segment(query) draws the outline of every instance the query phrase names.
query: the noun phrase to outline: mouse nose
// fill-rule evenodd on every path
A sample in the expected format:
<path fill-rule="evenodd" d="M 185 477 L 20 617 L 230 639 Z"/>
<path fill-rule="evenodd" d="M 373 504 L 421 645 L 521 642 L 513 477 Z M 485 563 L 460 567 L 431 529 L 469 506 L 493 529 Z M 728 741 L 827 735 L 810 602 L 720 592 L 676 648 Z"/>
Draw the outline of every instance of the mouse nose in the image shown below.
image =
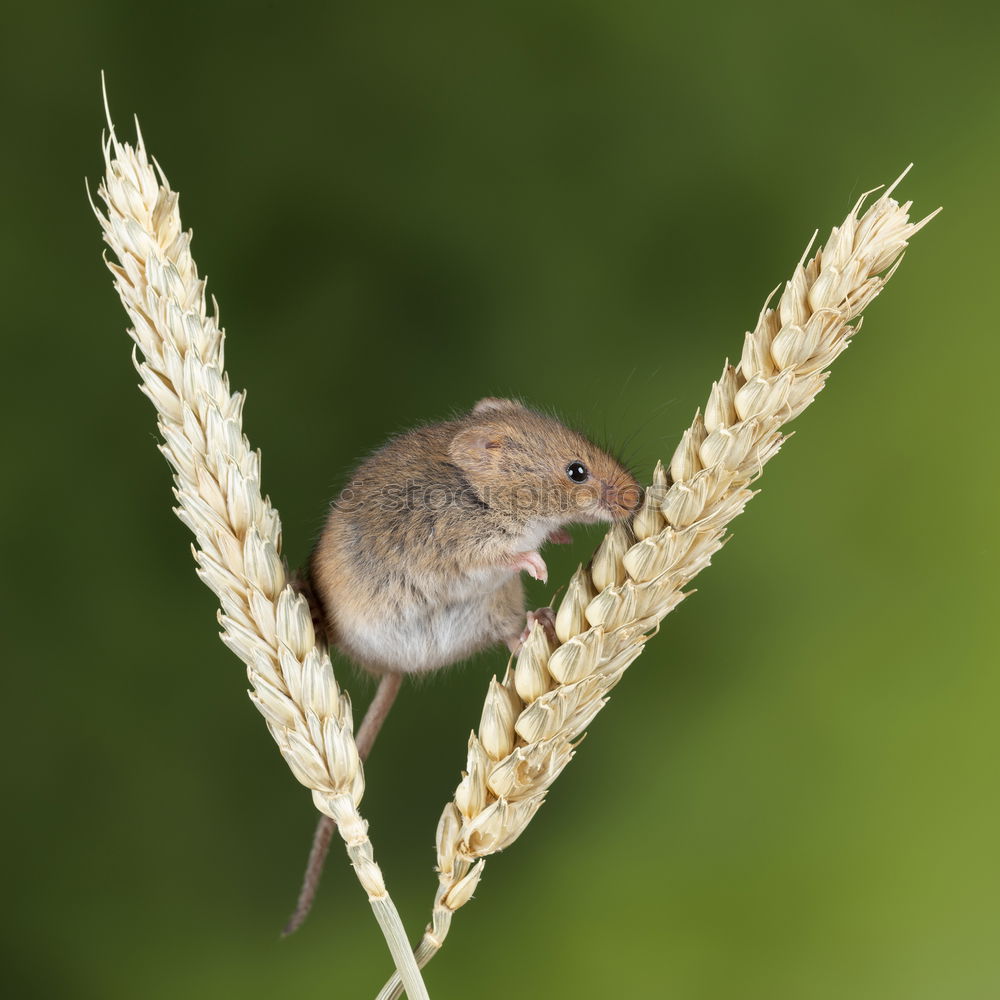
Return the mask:
<path fill-rule="evenodd" d="M 642 500 L 642 490 L 634 481 L 619 485 L 602 481 L 602 503 L 615 518 L 623 518 L 633 515 L 638 509 Z"/>

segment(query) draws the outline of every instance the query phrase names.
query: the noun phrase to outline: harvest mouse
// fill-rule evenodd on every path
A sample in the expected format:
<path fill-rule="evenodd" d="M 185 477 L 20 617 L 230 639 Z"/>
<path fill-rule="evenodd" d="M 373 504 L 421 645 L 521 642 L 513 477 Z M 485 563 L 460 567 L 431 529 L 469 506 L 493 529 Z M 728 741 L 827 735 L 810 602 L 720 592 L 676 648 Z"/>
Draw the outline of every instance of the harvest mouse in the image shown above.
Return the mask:
<path fill-rule="evenodd" d="M 307 594 L 331 644 L 364 669 L 380 678 L 378 690 L 359 730 L 356 744 L 365 758 L 406 674 L 425 673 L 454 663 L 500 640 L 516 653 L 534 619 L 551 631 L 553 616 L 549 607 L 526 615 L 520 572 L 545 582 L 548 571 L 539 550 L 546 541 L 568 542 L 565 524 L 629 519 L 641 502 L 641 490 L 634 478 L 616 459 L 578 433 L 515 400 L 485 398 L 458 419 L 419 427 L 392 439 L 363 462 L 331 506 L 327 522 L 309 563 Z M 320 818 L 299 903 L 285 931 L 295 931 L 309 911 L 333 828 L 332 819 Z"/>

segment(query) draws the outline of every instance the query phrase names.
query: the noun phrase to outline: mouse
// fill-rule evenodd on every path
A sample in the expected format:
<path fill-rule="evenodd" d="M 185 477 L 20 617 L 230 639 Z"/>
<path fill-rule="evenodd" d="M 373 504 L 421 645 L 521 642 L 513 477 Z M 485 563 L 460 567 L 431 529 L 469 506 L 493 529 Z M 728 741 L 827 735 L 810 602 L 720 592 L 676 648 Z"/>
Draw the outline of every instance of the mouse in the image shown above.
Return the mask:
<path fill-rule="evenodd" d="M 356 736 L 360 757 L 366 758 L 404 679 L 450 666 L 500 642 L 515 654 L 537 620 L 555 641 L 552 608 L 526 612 L 522 573 L 545 583 L 548 571 L 540 550 L 547 543 L 570 543 L 567 524 L 628 521 L 642 504 L 642 490 L 630 471 L 615 457 L 560 421 L 515 399 L 486 397 L 455 419 L 416 427 L 391 439 L 362 462 L 331 504 L 323 530 L 309 560 L 303 587 L 319 630 L 336 649 L 380 682 Z M 333 830 L 333 820 L 320 818 L 297 907 L 284 932 L 291 933 L 304 921 L 314 897 Z"/>

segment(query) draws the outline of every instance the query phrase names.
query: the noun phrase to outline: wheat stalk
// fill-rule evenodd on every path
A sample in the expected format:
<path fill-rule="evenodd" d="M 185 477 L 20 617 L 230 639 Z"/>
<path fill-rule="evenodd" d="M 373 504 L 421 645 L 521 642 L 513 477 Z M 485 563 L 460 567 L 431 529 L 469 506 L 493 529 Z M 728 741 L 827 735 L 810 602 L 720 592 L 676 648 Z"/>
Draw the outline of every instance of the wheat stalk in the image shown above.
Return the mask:
<path fill-rule="evenodd" d="M 428 999 L 399 917 L 379 869 L 358 806 L 364 790 L 363 771 L 354 738 L 350 700 L 336 682 L 327 650 L 315 635 L 307 602 L 289 583 L 281 555 L 280 516 L 260 489 L 260 453 L 251 449 L 242 429 L 243 392 L 231 393 L 223 361 L 224 336 L 214 301 L 212 315 L 206 311 L 205 288 L 190 253 L 190 232 L 182 230 L 176 193 L 148 160 L 140 132 L 135 147 L 118 141 L 107 113 L 109 135 L 103 144 L 106 171 L 98 189 L 107 214 L 92 206 L 116 261 L 106 260 L 132 326 L 133 360 L 141 379 L 140 389 L 155 406 L 163 453 L 174 471 L 175 512 L 197 539 L 193 551 L 199 577 L 218 597 L 222 641 L 246 664 L 252 698 L 296 779 L 311 790 L 316 808 L 334 820 L 412 1000 Z"/>
<path fill-rule="evenodd" d="M 436 833 L 438 885 L 431 921 L 415 953 L 421 968 L 442 947 L 454 912 L 470 900 L 482 875 L 486 858 L 514 843 L 541 805 L 550 786 L 574 755 L 576 742 L 661 621 L 686 596 L 682 588 L 707 565 L 724 542 L 725 528 L 755 494 L 749 487 L 786 439 L 779 429 L 803 411 L 825 384 L 829 367 L 861 325 L 849 325 L 885 286 L 910 238 L 934 216 L 909 223 L 910 202 L 900 205 L 891 196 L 901 177 L 859 217 L 866 195 L 807 264 L 808 247 L 774 310 L 766 303 L 753 332 L 746 335 L 739 365 L 726 364 L 705 405 L 684 433 L 667 469 L 658 462 L 640 510 L 630 528 L 618 524 L 609 531 L 586 568 L 576 570 L 556 616 L 556 645 L 538 623 L 501 682 L 490 681 L 478 732 L 470 735 L 465 772 L 452 800 L 445 806 Z M 382 989 L 377 1000 L 399 997 L 398 975 Z"/>

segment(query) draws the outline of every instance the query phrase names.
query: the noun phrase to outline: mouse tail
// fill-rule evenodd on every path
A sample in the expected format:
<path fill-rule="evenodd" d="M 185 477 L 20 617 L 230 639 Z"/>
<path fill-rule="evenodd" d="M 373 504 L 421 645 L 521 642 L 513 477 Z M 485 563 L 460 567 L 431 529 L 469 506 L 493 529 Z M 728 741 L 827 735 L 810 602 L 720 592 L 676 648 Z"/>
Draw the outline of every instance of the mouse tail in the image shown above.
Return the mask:
<path fill-rule="evenodd" d="M 314 902 L 324 868 L 335 826 L 334 820 L 322 814 L 315 830 L 307 864 L 295 909 L 283 929 L 282 936 L 287 936 L 295 932 L 306 920 Z M 362 762 L 366 760 L 378 734 L 396 698 L 404 677 L 403 673 L 386 673 L 381 676 L 377 690 L 366 712 L 356 736 L 357 749 Z"/>

